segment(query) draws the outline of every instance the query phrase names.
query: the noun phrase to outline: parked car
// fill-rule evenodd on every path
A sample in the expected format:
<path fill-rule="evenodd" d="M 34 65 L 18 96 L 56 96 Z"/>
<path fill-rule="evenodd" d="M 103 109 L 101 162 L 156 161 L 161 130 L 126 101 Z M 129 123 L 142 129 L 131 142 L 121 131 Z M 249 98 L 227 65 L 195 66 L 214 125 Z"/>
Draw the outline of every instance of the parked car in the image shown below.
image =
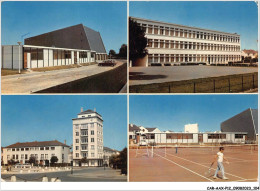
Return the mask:
<path fill-rule="evenodd" d="M 147 146 L 148 145 L 146 141 L 145 140 L 141 140 L 139 144 L 139 146 Z"/>
<path fill-rule="evenodd" d="M 113 60 L 106 60 L 98 64 L 98 66 L 113 66 L 113 68 L 116 64 L 117 63 Z"/>

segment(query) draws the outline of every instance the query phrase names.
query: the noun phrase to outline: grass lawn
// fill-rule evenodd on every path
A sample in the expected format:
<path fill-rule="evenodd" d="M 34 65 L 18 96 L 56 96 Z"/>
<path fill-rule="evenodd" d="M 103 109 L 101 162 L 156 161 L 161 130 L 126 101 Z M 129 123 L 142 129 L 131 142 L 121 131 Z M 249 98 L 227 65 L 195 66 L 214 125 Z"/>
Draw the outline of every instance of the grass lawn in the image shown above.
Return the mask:
<path fill-rule="evenodd" d="M 72 64 L 70 65 L 55 66 L 49 67 L 35 68 L 31 68 L 32 71 L 39 72 L 51 71 L 55 70 L 68 69 L 73 68 L 77 68 L 82 67 L 76 64 Z"/>
<path fill-rule="evenodd" d="M 225 76 L 204 78 L 189 80 L 169 82 L 153 84 L 139 85 L 130 86 L 130 93 L 225 93 L 240 92 L 244 92 L 248 90 L 252 91 L 252 89 L 258 88 L 258 73 L 253 73 L 249 74 L 241 74 Z M 242 84 L 243 81 L 243 86 Z"/>
<path fill-rule="evenodd" d="M 14 75 L 19 74 L 19 70 L 4 69 L 1 69 L 1 76 Z M 28 73 L 26 70 L 21 70 L 21 74 L 23 74 Z"/>
<path fill-rule="evenodd" d="M 97 62 L 93 62 L 89 63 L 82 63 L 79 65 L 83 66 L 86 66 L 93 65 L 97 64 Z"/>

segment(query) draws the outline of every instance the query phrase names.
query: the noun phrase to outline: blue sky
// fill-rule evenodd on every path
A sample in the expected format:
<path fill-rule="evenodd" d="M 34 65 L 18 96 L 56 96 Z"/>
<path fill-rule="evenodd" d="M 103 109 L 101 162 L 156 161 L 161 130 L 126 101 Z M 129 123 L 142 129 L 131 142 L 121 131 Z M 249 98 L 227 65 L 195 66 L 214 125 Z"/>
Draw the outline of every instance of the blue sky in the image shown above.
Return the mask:
<path fill-rule="evenodd" d="M 104 146 L 120 150 L 127 146 L 127 97 L 118 95 L 104 95 L 106 96 L 98 95 L 61 95 L 63 96 L 55 95 L 49 95 L 39 96 L 41 95 L 13 96 L 10 95 L 6 96 L 2 96 L 1 127 L 1 145 L 6 146 L 17 142 L 36 141 L 58 140 L 63 143 L 66 138 L 68 146 L 72 144 L 72 118 L 76 118 L 82 106 L 86 110 L 96 108 L 96 111 L 102 115 L 104 121 L 103 126 L 104 142 Z"/>
<path fill-rule="evenodd" d="M 17 41 L 21 41 L 21 36 L 25 34 L 30 33 L 26 38 L 48 32 L 81 23 L 88 27 L 100 32 L 107 51 L 108 53 L 110 49 L 114 49 L 117 53 L 123 43 L 127 43 L 127 2 L 89 2 L 85 1 L 69 2 L 52 2 L 48 1 L 42 2 L 8 2 L 6 1 L 1 3 L 2 5 L 2 18 L 1 20 L 2 24 L 1 28 L 2 32 L 2 45 L 11 44 L 17 44 Z"/>
<path fill-rule="evenodd" d="M 157 127 L 161 130 L 170 130 L 179 132 L 184 131 L 184 125 L 191 123 L 199 123 L 199 131 L 203 132 L 206 131 L 220 131 L 220 123 L 241 112 L 249 108 L 256 109 L 258 108 L 258 99 L 256 94 L 246 95 L 236 95 L 170 95 L 172 96 L 162 95 L 155 96 L 151 95 L 141 96 L 134 95 L 130 96 L 129 101 L 130 108 L 129 115 L 129 122 L 140 126 L 149 127 Z"/>
<path fill-rule="evenodd" d="M 190 1 L 182 2 L 179 1 L 175 2 L 138 2 L 130 2 L 129 13 L 130 16 L 139 17 L 148 19 L 161 21 L 197 27 L 208 29 L 217 30 L 225 32 L 235 33 L 235 32 L 241 35 L 241 45 L 242 49 L 253 49 L 257 50 L 258 28 L 258 12 L 256 3 L 253 1 L 213 1 L 211 2 L 207 1 L 195 2 Z"/>

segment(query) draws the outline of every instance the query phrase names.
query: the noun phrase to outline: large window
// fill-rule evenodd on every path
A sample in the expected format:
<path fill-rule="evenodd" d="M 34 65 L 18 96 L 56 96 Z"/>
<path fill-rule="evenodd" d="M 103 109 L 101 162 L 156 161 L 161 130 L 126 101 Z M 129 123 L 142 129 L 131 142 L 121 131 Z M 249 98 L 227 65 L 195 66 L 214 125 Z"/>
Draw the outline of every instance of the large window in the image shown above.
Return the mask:
<path fill-rule="evenodd" d="M 235 134 L 235 139 L 242 139 L 243 138 L 243 134 Z"/>
<path fill-rule="evenodd" d="M 37 60 L 37 49 L 35 48 L 31 48 L 31 60 Z"/>
<path fill-rule="evenodd" d="M 208 139 L 226 139 L 226 134 L 208 134 Z"/>
<path fill-rule="evenodd" d="M 56 60 L 58 59 L 58 50 L 53 50 L 53 59 Z"/>
<path fill-rule="evenodd" d="M 70 59 L 71 57 L 71 51 L 65 51 L 65 57 L 66 59 Z"/>

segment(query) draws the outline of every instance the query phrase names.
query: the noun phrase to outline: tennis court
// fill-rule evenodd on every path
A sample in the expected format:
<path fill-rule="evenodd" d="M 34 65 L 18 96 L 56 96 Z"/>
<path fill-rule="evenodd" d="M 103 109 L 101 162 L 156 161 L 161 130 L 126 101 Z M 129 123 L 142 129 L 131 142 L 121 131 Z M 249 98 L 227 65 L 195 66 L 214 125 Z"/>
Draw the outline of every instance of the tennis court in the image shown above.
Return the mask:
<path fill-rule="evenodd" d="M 228 180 L 223 180 L 221 172 L 218 173 L 219 177 L 213 180 L 213 176 L 217 167 L 217 163 L 215 162 L 210 171 L 209 170 L 211 163 L 219 150 L 219 146 L 163 146 L 133 147 L 129 149 L 129 180 L 139 182 L 160 182 L 162 181 L 169 182 L 173 181 L 178 182 L 218 182 L 225 181 L 253 182 L 258 181 L 258 145 L 226 145 L 225 147 L 224 156 L 229 160 L 229 164 L 224 163 L 225 171 L 225 176 L 229 178 Z"/>

